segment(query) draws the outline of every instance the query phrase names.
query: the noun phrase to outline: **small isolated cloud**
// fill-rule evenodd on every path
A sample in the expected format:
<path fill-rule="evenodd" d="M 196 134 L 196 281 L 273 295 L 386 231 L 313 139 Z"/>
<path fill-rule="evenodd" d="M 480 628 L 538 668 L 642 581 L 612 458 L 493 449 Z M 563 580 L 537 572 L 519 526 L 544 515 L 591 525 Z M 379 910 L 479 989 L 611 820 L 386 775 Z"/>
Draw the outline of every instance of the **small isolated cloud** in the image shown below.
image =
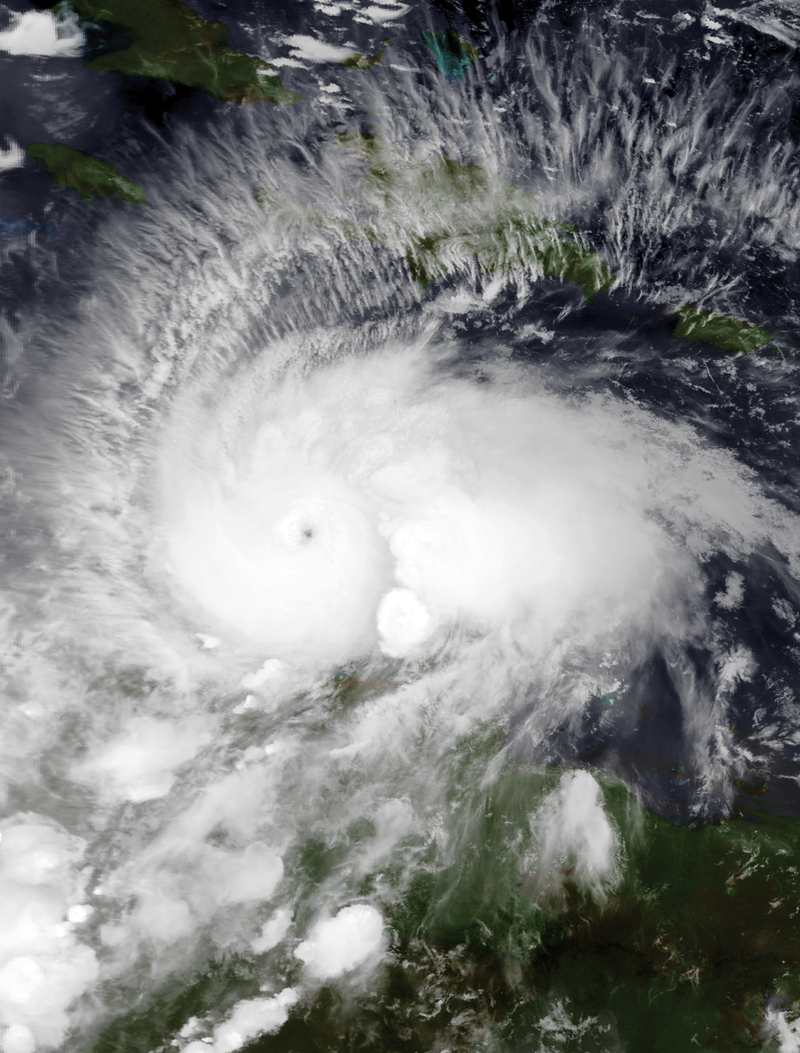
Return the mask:
<path fill-rule="evenodd" d="M 263 924 L 260 935 L 251 944 L 251 948 L 255 953 L 260 954 L 267 952 L 282 942 L 291 927 L 292 921 L 292 911 L 287 908 L 280 908 Z"/>
<path fill-rule="evenodd" d="M 338 46 L 329 44 L 306 35 L 298 34 L 287 37 L 286 43 L 290 45 L 292 55 L 298 58 L 303 58 L 313 62 L 339 62 L 351 56 L 355 50 L 354 46 Z"/>
<path fill-rule="evenodd" d="M 312 929 L 307 940 L 301 943 L 295 950 L 294 955 L 305 963 L 308 973 L 316 979 L 326 979 L 340 976 L 366 961 L 382 949 L 384 928 L 382 916 L 377 909 L 367 904 L 357 904 L 343 909 L 333 918 L 319 922 Z"/>
<path fill-rule="evenodd" d="M 740 606 L 744 597 L 744 580 L 741 574 L 733 572 L 727 576 L 725 583 L 725 589 L 716 595 L 714 603 L 726 610 L 733 610 Z"/>
<path fill-rule="evenodd" d="M 0 171 L 10 170 L 22 166 L 25 160 L 25 154 L 20 145 L 8 137 L 5 141 L 9 144 L 6 150 L 0 150 Z"/>
<path fill-rule="evenodd" d="M 391 9 L 375 5 L 371 5 L 363 10 L 362 14 L 372 21 L 380 24 L 402 17 L 412 9 L 407 6 Z"/>
<path fill-rule="evenodd" d="M 287 57 L 269 58 L 270 65 L 277 67 L 288 67 L 304 69 L 307 68 L 306 64 L 295 58 Z"/>
<path fill-rule="evenodd" d="M 74 16 L 59 19 L 50 11 L 30 11 L 14 15 L 15 22 L 12 27 L 0 33 L 0 50 L 13 55 L 31 55 L 45 57 L 59 57 L 66 58 L 79 57 L 85 44 L 85 37 Z"/>

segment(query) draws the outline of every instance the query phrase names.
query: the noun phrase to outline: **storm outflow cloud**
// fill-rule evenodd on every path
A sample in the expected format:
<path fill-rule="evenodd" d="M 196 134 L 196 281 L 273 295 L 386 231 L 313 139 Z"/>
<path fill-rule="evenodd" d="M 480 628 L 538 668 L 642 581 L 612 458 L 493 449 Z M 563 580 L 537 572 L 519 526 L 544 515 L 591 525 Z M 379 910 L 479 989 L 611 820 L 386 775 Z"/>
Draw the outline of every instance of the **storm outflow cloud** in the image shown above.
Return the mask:
<path fill-rule="evenodd" d="M 446 378 L 447 352 L 422 345 L 331 365 L 278 382 L 252 411 L 235 390 L 202 416 L 189 398 L 179 413 L 185 432 L 173 435 L 163 459 L 163 556 L 177 598 L 204 615 L 204 628 L 230 641 L 251 646 L 275 662 L 326 664 L 378 653 L 412 660 L 437 653 L 457 636 L 494 634 L 532 656 L 566 631 L 597 639 L 624 624 L 630 637 L 690 631 L 697 609 L 698 559 L 713 546 L 741 552 L 765 537 L 760 501 L 732 459 L 687 443 L 687 431 L 606 396 L 568 402 L 540 388 L 518 369 L 496 365 L 485 383 Z"/>

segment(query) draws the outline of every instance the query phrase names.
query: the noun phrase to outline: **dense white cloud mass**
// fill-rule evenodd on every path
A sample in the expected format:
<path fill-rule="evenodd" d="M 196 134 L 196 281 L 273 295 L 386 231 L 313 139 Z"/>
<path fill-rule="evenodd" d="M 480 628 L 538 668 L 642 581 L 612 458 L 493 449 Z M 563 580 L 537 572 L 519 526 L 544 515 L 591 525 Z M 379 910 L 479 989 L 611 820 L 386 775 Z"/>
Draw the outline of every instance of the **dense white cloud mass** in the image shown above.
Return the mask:
<path fill-rule="evenodd" d="M 792 558 L 792 517 L 762 495 L 735 459 L 699 442 L 691 428 L 605 394 L 567 398 L 502 356 L 484 363 L 481 383 L 453 369 L 452 347 L 422 337 L 308 368 L 295 346 L 275 349 L 241 378 L 210 392 L 203 374 L 176 396 L 156 453 L 158 480 L 146 548 L 146 586 L 158 590 L 161 613 L 132 603 L 126 625 L 149 656 L 157 688 L 138 688 L 133 712 L 124 693 L 110 710 L 88 716 L 84 747 L 68 766 L 68 776 L 94 795 L 100 829 L 124 808 L 142 809 L 142 838 L 101 862 L 95 902 L 104 976 L 125 976 L 142 954 L 152 954 L 162 977 L 178 969 L 201 940 L 263 957 L 265 973 L 291 985 L 292 996 L 243 1000 L 227 1021 L 203 1025 L 216 1051 L 280 1026 L 294 1003 L 317 985 L 387 959 L 393 940 L 381 896 L 363 903 L 359 882 L 401 859 L 409 866 L 430 842 L 447 843 L 442 773 L 456 744 L 485 726 L 505 721 L 532 686 L 549 702 L 529 708 L 521 729 L 535 744 L 556 722 L 581 712 L 589 697 L 615 690 L 626 670 L 658 645 L 679 654 L 701 636 L 713 640 L 716 612 L 734 608 L 741 589 L 733 575 L 726 593 L 702 591 L 701 563 L 714 551 L 741 560 L 769 535 Z M 576 770 L 532 812 L 526 866 L 534 899 L 557 903 L 566 878 L 602 902 L 619 874 L 617 838 L 593 775 Z M 734 685 L 752 674 L 752 656 L 723 642 L 708 695 L 688 678 L 682 690 L 698 764 L 712 781 L 729 748 L 719 716 Z M 341 664 L 345 678 L 357 670 L 377 685 L 363 701 L 330 715 L 328 677 Z M 345 862 L 309 885 L 298 862 L 318 844 L 349 845 Z M 20 1000 L 54 966 L 14 951 L 7 987 Z M 60 994 L 62 1008 L 92 984 L 98 965 L 90 955 Z M 6 1023 L 46 1038 L 50 1014 L 13 1009 Z M 61 898 L 54 922 L 85 920 L 81 901 Z M 13 1031 L 7 1042 L 24 1044 L 27 1032 Z"/>
<path fill-rule="evenodd" d="M 381 600 L 376 613 L 376 622 L 381 648 L 387 655 L 402 656 L 414 651 L 428 636 L 431 626 L 431 618 L 428 609 L 412 590 L 405 588 L 393 588 L 386 593 Z"/>
<path fill-rule="evenodd" d="M 720 634 L 715 621 L 743 603 L 743 573 L 729 573 L 724 590 L 704 590 L 703 565 L 711 554 L 742 562 L 767 539 L 794 561 L 796 523 L 732 456 L 700 441 L 694 429 L 607 393 L 566 395 L 544 377 L 501 354 L 486 357 L 477 381 L 432 327 L 358 355 L 332 355 L 312 364 L 300 343 L 276 344 L 225 384 L 201 370 L 175 394 L 151 452 L 147 514 L 124 496 L 124 473 L 97 473 L 127 514 L 100 519 L 93 483 L 71 477 L 72 505 L 58 507 L 64 545 L 74 554 L 68 586 L 84 597 L 79 616 L 87 663 L 94 671 L 87 699 L 66 695 L 82 722 L 81 747 L 59 770 L 84 795 L 94 844 L 93 913 L 63 875 L 51 889 L 30 875 L 48 872 L 12 847 L 3 873 L 12 915 L 6 927 L 0 1004 L 10 1053 L 58 1044 L 75 1001 L 100 977 L 122 983 L 144 957 L 151 961 L 154 985 L 184 968 L 199 946 L 256 956 L 268 982 L 264 998 L 242 998 L 226 1018 L 198 1024 L 220 1053 L 276 1029 L 318 985 L 391 960 L 394 936 L 385 914 L 400 893 L 381 877 L 390 868 L 409 874 L 431 845 L 448 846 L 447 770 L 461 742 L 525 713 L 517 734 L 537 744 L 556 723 L 581 714 L 589 698 L 611 691 L 658 646 L 675 658 L 676 682 L 697 766 L 711 787 L 723 785 L 733 744 L 722 714 L 734 685 L 752 675 L 754 658 Z M 536 902 L 557 903 L 567 879 L 602 902 L 617 881 L 618 839 L 593 775 L 576 770 L 532 812 L 520 873 Z M 46 655 L 17 718 L 33 739 L 8 739 L 8 773 L 25 760 L 30 741 L 48 743 L 44 717 L 54 705 L 56 676 Z M 686 673 L 682 655 L 700 639 L 715 648 L 714 677 L 702 688 Z M 113 591 L 80 563 L 84 534 L 109 570 Z M 32 918 L 42 944 L 11 942 L 17 915 Z M 362 698 L 333 704 L 336 683 L 370 684 Z M 73 927 L 91 923 L 92 949 L 77 940 Z M 29 844 L 49 845 L 54 837 L 46 823 Z M 134 549 L 136 573 L 124 560 Z"/>
<path fill-rule="evenodd" d="M 20 145 L 15 141 L 6 136 L 7 147 L 0 151 L 0 171 L 4 171 L 20 167 L 24 164 L 26 156 Z"/>
<path fill-rule="evenodd" d="M 77 18 L 68 11 L 58 18 L 52 11 L 27 11 L 21 14 L 13 14 L 14 22 L 12 27 L 0 32 L 0 50 L 13 55 L 32 55 L 46 57 L 61 57 L 68 58 L 79 57 L 85 43 L 85 35 L 78 25 Z"/>
<path fill-rule="evenodd" d="M 563 774 L 558 790 L 546 799 L 531 821 L 538 848 L 531 864 L 541 888 L 547 892 L 557 892 L 561 881 L 567 876 L 577 884 L 602 898 L 615 875 L 616 836 L 605 813 L 600 786 L 589 771 L 576 771 Z"/>
<path fill-rule="evenodd" d="M 353 47 L 333 45 L 321 40 L 302 34 L 296 34 L 288 37 L 285 42 L 290 45 L 294 56 L 316 62 L 338 62 L 352 55 L 355 49 Z"/>
<path fill-rule="evenodd" d="M 770 1008 L 767 1014 L 767 1030 L 776 1035 L 780 1043 L 779 1048 L 779 1053 L 798 1053 L 800 1049 L 800 1022 L 796 1019 L 787 1019 L 787 1013 Z"/>
<path fill-rule="evenodd" d="M 237 1003 L 228 1019 L 214 1030 L 211 1043 L 201 1041 L 191 1042 L 184 1047 L 184 1053 L 231 1053 L 260 1035 L 277 1032 L 288 1018 L 289 1010 L 298 1000 L 299 994 L 292 988 L 286 988 L 277 995 L 271 998 L 244 1000 Z"/>
<path fill-rule="evenodd" d="M 36 1046 L 55 1047 L 66 1035 L 69 1008 L 95 980 L 99 971 L 94 951 L 76 938 L 74 918 L 85 921 L 87 907 L 80 911 L 87 876 L 78 869 L 84 845 L 47 820 L 34 815 L 19 815 L 0 822 L 0 1023 L 6 1028 L 1 1037 L 4 1053 L 31 1053 Z"/>
<path fill-rule="evenodd" d="M 378 955 L 382 948 L 384 940 L 384 925 L 380 912 L 368 904 L 356 904 L 340 910 L 335 917 L 317 922 L 311 930 L 308 938 L 297 946 L 294 953 L 306 966 L 310 976 L 316 979 L 326 979 L 338 977 Z"/>
<path fill-rule="evenodd" d="M 390 656 L 437 648 L 456 626 L 481 633 L 505 627 L 534 641 L 551 637 L 570 617 L 605 625 L 604 608 L 612 603 L 616 619 L 640 613 L 673 586 L 688 587 L 689 564 L 652 515 L 662 502 L 655 483 L 670 455 L 655 448 L 649 465 L 625 446 L 652 425 L 645 415 L 620 415 L 611 403 L 569 408 L 501 369 L 493 387 L 481 388 L 464 381 L 429 382 L 430 349 L 411 349 L 324 368 L 302 382 L 289 381 L 267 400 L 268 423 L 248 423 L 246 442 L 220 462 L 212 442 L 205 442 L 206 459 L 187 464 L 174 444 L 164 470 L 167 560 L 177 586 L 204 607 L 214 631 L 232 633 L 282 660 L 341 661 L 379 646 Z M 205 434 L 222 436 L 228 410 L 202 423 Z"/>
<path fill-rule="evenodd" d="M 191 760 L 211 739 L 211 721 L 202 717 L 190 717 L 176 723 L 143 716 L 130 719 L 118 735 L 105 743 L 88 758 L 73 768 L 73 778 L 96 784 L 102 793 L 135 802 L 147 801 L 167 795 L 174 784 L 176 769 Z"/>

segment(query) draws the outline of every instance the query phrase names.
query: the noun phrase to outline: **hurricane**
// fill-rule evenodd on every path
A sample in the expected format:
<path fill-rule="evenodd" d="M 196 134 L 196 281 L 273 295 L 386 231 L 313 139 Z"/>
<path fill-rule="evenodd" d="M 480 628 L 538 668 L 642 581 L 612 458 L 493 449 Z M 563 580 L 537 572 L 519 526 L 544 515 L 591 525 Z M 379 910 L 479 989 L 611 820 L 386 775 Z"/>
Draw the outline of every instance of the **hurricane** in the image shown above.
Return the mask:
<path fill-rule="evenodd" d="M 0 1042 L 3 1053 L 227 1053 L 244 1047 L 262 1053 L 634 1053 L 800 1049 L 800 708 L 800 479 L 797 351 L 800 205 L 795 10 L 787 1 L 740 6 L 526 5 L 192 4 L 193 25 L 220 25 L 274 95 L 234 97 L 173 70 L 185 47 L 149 71 L 113 58 L 151 47 L 149 33 L 81 2 L 10 13 L 0 39 L 4 74 L 27 75 L 2 164 L 3 212 L 2 615 L 3 734 L 0 738 Z M 187 5 L 157 0 L 165 19 Z"/>

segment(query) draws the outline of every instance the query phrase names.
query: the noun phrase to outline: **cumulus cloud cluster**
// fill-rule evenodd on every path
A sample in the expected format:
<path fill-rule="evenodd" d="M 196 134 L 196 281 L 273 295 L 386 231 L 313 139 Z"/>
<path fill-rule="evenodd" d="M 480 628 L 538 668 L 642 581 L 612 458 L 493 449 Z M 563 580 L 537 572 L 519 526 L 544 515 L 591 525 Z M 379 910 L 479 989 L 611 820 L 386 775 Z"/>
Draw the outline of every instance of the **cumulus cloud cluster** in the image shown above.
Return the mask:
<path fill-rule="evenodd" d="M 75 929 L 90 916 L 91 908 L 82 902 L 87 876 L 80 868 L 83 845 L 47 819 L 34 815 L 18 815 L 0 822 L 0 1023 L 4 1028 L 0 1040 L 4 1053 L 32 1053 L 38 1045 L 49 1048 L 59 1045 L 68 1029 L 68 1010 L 95 980 L 99 969 L 94 951 L 79 940 Z"/>
<path fill-rule="evenodd" d="M 558 896 L 564 879 L 569 879 L 582 889 L 592 892 L 597 899 L 603 900 L 617 875 L 617 836 L 605 812 L 600 786 L 589 771 L 564 772 L 557 790 L 548 796 L 530 820 L 538 846 L 529 864 L 541 893 Z"/>
<path fill-rule="evenodd" d="M 340 976 L 378 954 L 382 947 L 384 938 L 384 925 L 380 912 L 368 904 L 356 904 L 340 910 L 335 917 L 322 920 L 316 923 L 305 940 L 294 951 L 295 956 L 304 962 L 310 976 L 316 979 L 327 979 Z"/>
<path fill-rule="evenodd" d="M 278 1031 L 288 1018 L 290 1008 L 299 1000 L 298 992 L 291 988 L 285 988 L 276 996 L 269 998 L 243 1000 L 237 1003 L 227 1020 L 214 1029 L 210 1042 L 201 1040 L 190 1042 L 183 1047 L 183 1053 L 232 1053 L 256 1037 Z"/>
<path fill-rule="evenodd" d="M 133 908 L 102 927 L 102 939 L 107 946 L 117 948 L 123 957 L 133 960 L 141 943 L 165 948 L 195 936 L 225 909 L 270 901 L 284 877 L 284 864 L 276 848 L 257 839 L 259 812 L 264 803 L 268 774 L 257 767 L 213 780 L 207 789 L 187 808 L 180 811 L 141 852 L 106 874 L 101 891 L 104 896 L 124 900 L 134 896 Z M 224 830 L 236 843 L 231 848 L 208 842 L 213 831 Z"/>

